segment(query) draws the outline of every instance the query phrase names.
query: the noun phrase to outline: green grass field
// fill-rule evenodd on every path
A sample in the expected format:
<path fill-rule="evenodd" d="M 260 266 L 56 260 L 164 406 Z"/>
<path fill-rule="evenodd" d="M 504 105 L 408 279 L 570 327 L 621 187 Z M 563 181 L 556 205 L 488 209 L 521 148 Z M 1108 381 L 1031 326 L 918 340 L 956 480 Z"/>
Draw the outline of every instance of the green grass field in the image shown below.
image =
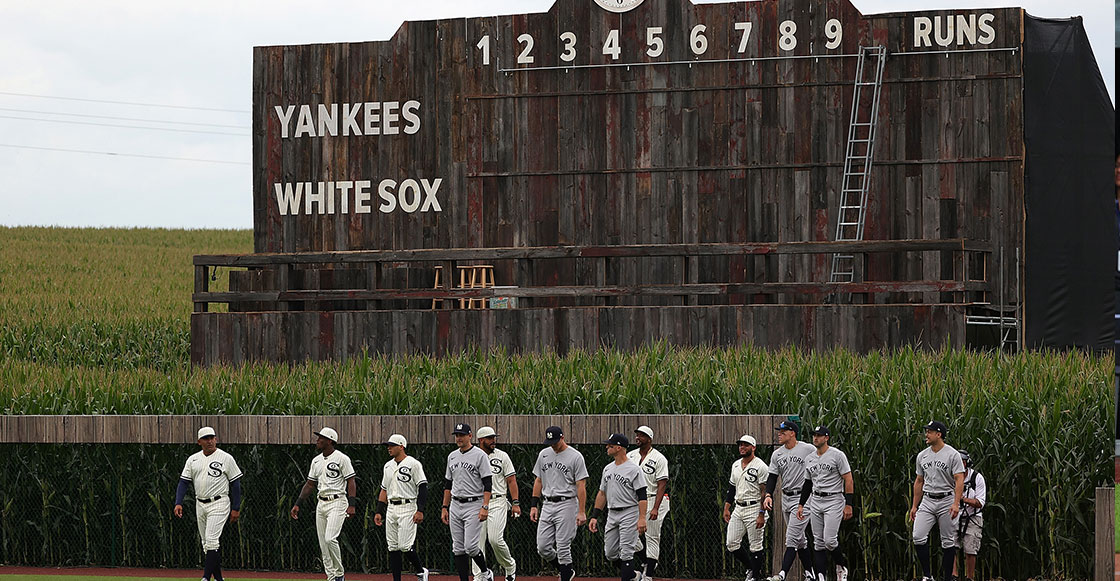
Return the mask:
<path fill-rule="evenodd" d="M 163 581 L 180 579 L 197 581 L 198 575 L 191 575 L 176 577 L 145 577 L 123 576 L 77 576 L 67 575 L 63 576 L 49 575 L 0 575 L 0 581 L 46 581 L 50 580 L 57 581 Z M 228 581 L 238 581 L 243 580 L 250 581 L 250 578 L 244 578 L 228 575 L 223 576 Z M 289 579 L 272 579 L 252 578 L 251 581 L 292 581 Z"/>

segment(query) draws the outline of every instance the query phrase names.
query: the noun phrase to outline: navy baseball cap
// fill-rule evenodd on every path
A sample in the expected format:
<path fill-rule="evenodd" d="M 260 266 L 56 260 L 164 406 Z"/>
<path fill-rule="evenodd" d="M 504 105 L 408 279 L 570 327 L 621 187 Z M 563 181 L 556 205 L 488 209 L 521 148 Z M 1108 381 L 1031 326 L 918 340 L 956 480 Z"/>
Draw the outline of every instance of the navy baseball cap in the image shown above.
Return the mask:
<path fill-rule="evenodd" d="M 799 428 L 797 424 L 788 420 L 784 420 L 774 429 L 779 430 L 790 430 L 796 433 L 799 432 Z"/>
<path fill-rule="evenodd" d="M 551 426 L 545 430 L 545 444 L 552 445 L 559 441 L 563 436 L 563 432 L 561 428 L 557 426 Z"/>
<path fill-rule="evenodd" d="M 472 430 L 470 425 L 466 423 L 459 423 L 455 425 L 452 434 L 455 435 L 462 435 L 471 434 Z"/>
<path fill-rule="evenodd" d="M 948 430 L 947 426 L 943 423 L 939 421 L 933 420 L 924 426 L 923 429 L 929 431 L 936 431 L 940 433 L 943 437 L 947 436 Z"/>
<path fill-rule="evenodd" d="M 609 437 L 605 442 L 607 444 L 625 447 L 629 446 L 629 440 L 625 435 L 618 433 L 612 433 Z"/>
<path fill-rule="evenodd" d="M 830 436 L 830 431 L 827 425 L 818 425 L 811 433 L 812 435 L 817 436 Z"/>

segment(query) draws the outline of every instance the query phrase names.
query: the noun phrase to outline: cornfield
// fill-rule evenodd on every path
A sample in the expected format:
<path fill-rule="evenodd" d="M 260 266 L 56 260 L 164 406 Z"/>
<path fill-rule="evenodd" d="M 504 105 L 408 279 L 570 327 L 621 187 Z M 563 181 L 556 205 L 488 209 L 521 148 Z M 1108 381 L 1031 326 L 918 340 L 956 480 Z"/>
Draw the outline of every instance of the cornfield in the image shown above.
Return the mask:
<path fill-rule="evenodd" d="M 833 444 L 847 452 L 855 472 L 858 517 L 841 529 L 856 579 L 896 579 L 917 577 L 906 514 L 915 454 L 923 447 L 918 427 L 933 417 L 949 421 L 952 444 L 969 449 L 990 484 L 981 572 L 983 577 L 1074 579 L 1090 577 L 1094 487 L 1111 483 L 1113 412 L 1110 360 L 1074 353 L 997 354 L 906 350 L 861 356 L 842 351 L 814 353 L 752 349 L 675 349 L 660 344 L 635 353 L 572 353 L 565 356 L 470 352 L 447 358 L 362 358 L 342 363 L 192 369 L 187 360 L 191 254 L 250 251 L 250 232 L 82 231 L 0 228 L 0 412 L 7 414 L 319 414 L 508 413 L 512 414 L 717 413 L 798 414 L 807 424 L 827 422 L 834 428 Z M 191 446 L 121 445 L 0 445 L 0 564 L 90 564 L 192 567 L 200 560 L 193 520 L 169 517 L 176 477 Z M 316 543 L 310 518 L 292 522 L 284 517 L 313 453 L 309 447 L 227 445 L 246 471 L 245 519 L 223 537 L 230 566 L 302 570 L 316 570 Z M 740 572 L 723 552 L 718 490 L 727 476 L 708 467 L 728 464 L 733 448 L 666 447 L 671 462 L 674 502 L 661 574 L 712 578 Z M 368 504 L 345 531 L 346 563 L 353 570 L 385 571 L 384 545 Z M 432 511 L 421 533 L 422 551 L 435 567 L 449 569 L 447 534 Z M 380 447 L 343 448 L 359 463 L 362 498 L 372 499 L 384 453 Z M 539 571 L 527 518 L 511 523 L 511 542 L 525 572 Z M 601 561 L 601 540 L 583 531 L 578 538 L 577 557 L 590 574 L 610 574 Z M 437 476 L 448 447 L 420 446 L 411 451 Z M 536 447 L 510 446 L 524 489 Z M 604 457 L 596 447 L 583 449 L 596 484 Z"/>

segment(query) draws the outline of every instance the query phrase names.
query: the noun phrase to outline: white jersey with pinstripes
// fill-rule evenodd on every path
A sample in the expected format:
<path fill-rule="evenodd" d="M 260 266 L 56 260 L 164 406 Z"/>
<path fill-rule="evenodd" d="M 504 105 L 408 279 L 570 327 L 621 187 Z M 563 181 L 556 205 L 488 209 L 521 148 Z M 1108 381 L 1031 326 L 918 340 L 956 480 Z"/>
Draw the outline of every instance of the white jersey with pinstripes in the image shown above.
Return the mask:
<path fill-rule="evenodd" d="M 667 458 L 655 448 L 651 448 L 649 452 L 643 460 L 640 448 L 628 451 L 627 456 L 630 461 L 638 465 L 641 470 L 644 477 L 647 490 L 647 495 L 652 496 L 656 494 L 657 490 L 657 482 L 663 480 L 668 480 L 669 477 L 668 462 Z"/>
<path fill-rule="evenodd" d="M 313 458 L 307 479 L 317 484 L 318 493 L 322 495 L 339 494 L 346 494 L 346 486 L 347 480 L 356 476 L 350 458 L 340 451 L 335 450 L 329 456 L 317 455 Z"/>
<path fill-rule="evenodd" d="M 193 486 L 195 497 L 205 499 L 221 495 L 226 497 L 229 493 L 230 483 L 241 478 L 242 473 L 233 457 L 221 449 L 216 449 L 209 457 L 200 451 L 188 457 L 180 477 L 183 480 L 191 482 Z"/>
<path fill-rule="evenodd" d="M 424 470 L 420 462 L 412 456 L 406 456 L 401 462 L 391 459 L 383 466 L 383 477 L 381 483 L 381 488 L 386 491 L 387 499 L 392 500 L 417 499 L 419 491 L 419 486 L 427 482 Z"/>

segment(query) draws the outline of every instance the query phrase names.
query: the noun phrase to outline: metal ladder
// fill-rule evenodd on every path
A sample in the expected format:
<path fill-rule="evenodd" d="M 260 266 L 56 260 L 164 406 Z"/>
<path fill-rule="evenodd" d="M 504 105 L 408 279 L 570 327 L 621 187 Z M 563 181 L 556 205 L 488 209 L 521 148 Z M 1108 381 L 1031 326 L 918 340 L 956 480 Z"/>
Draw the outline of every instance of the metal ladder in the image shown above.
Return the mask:
<path fill-rule="evenodd" d="M 858 59 L 851 118 L 848 135 L 835 241 L 858 241 L 863 239 L 871 168 L 874 151 L 881 91 L 887 52 L 884 46 L 861 47 Z M 856 258 L 854 254 L 834 253 L 832 261 L 830 282 L 855 282 Z M 869 96 L 871 100 L 865 119 L 863 114 L 863 100 Z M 877 59 L 871 66 L 872 79 L 866 79 L 869 59 Z M 865 89 L 870 90 L 870 95 L 865 95 Z"/>

